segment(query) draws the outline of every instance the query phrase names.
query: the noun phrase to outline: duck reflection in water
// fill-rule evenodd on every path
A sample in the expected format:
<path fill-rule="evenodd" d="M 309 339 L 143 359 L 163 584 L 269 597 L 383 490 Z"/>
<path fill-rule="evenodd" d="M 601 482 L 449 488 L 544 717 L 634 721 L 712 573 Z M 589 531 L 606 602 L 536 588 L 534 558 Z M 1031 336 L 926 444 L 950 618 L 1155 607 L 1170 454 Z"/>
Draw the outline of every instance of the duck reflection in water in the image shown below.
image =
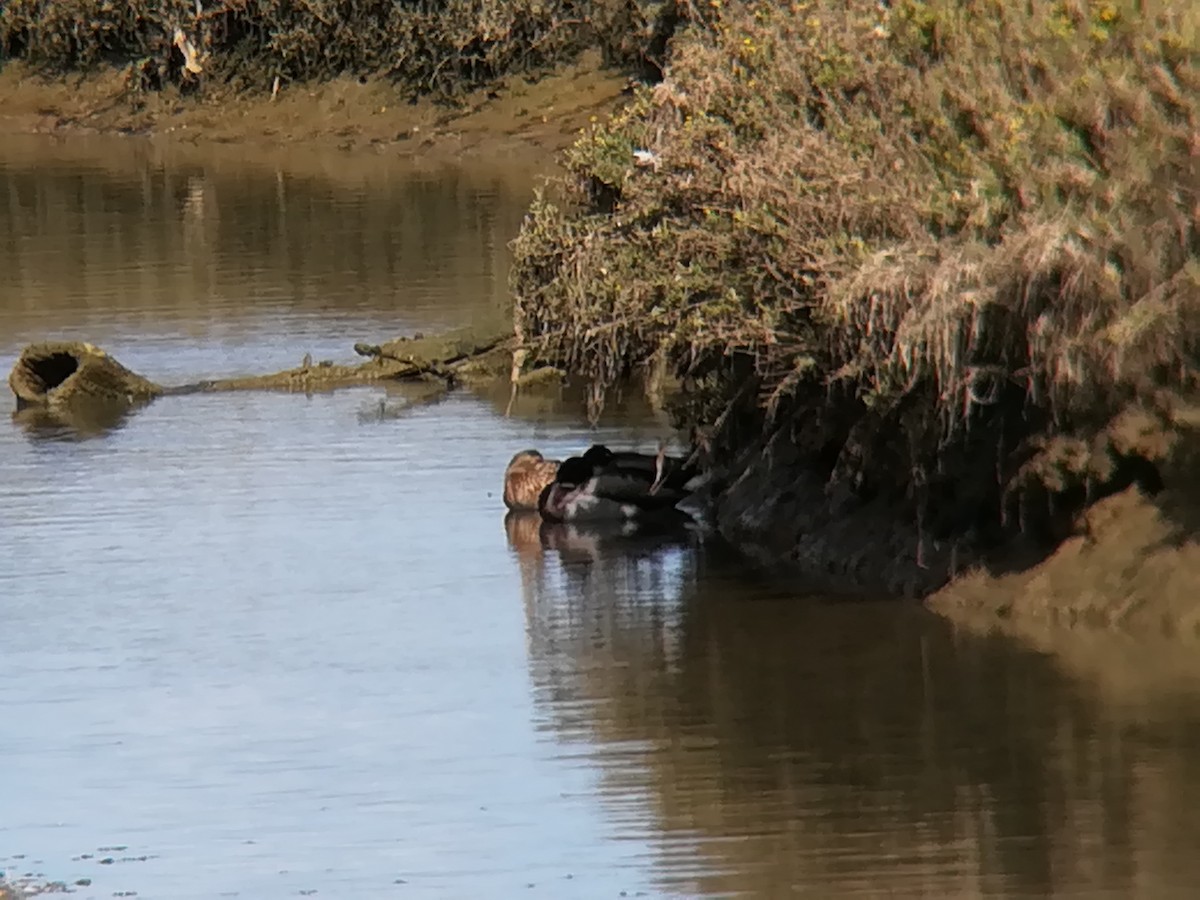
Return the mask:
<path fill-rule="evenodd" d="M 602 619 L 633 601 L 635 606 L 671 606 L 677 598 L 680 573 L 694 566 L 694 556 L 706 541 L 706 535 L 696 523 L 689 525 L 634 522 L 610 523 L 558 523 L 542 520 L 537 513 L 510 513 L 504 518 L 508 541 L 517 559 L 531 653 L 539 657 L 555 654 L 556 632 L 563 617 L 575 622 L 598 616 Z"/>
<path fill-rule="evenodd" d="M 537 513 L 511 511 L 503 518 L 509 545 L 523 563 L 540 563 L 547 552 L 555 553 L 563 562 L 593 562 L 608 554 L 641 554 L 661 547 L 693 545 L 706 533 L 703 524 L 685 516 L 673 519 L 567 522 L 548 521 Z"/>

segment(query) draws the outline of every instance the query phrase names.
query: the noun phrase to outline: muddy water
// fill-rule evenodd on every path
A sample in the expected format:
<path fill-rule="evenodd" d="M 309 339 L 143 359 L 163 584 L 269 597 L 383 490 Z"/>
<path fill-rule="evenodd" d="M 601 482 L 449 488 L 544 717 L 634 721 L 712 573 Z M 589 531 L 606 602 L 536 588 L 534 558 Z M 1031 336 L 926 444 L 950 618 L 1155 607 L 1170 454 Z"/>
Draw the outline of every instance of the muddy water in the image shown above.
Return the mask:
<path fill-rule="evenodd" d="M 536 529 L 502 517 L 496 477 L 513 450 L 532 444 L 559 455 L 596 439 L 650 446 L 663 426 L 631 400 L 589 433 L 572 398 L 527 398 L 505 419 L 506 392 L 419 404 L 411 391 L 367 388 L 329 394 L 168 397 L 98 433 L 0 423 L 0 870 L 78 885 L 77 896 L 202 897 L 501 897 L 966 895 L 1191 896 L 1200 874 L 1194 851 L 1200 823 L 1200 680 L 1119 699 L 1008 639 L 972 637 L 910 607 L 834 603 L 752 573 L 718 546 L 686 533 L 633 539 Z M 7 371 L 23 342 L 44 337 L 86 337 L 150 377 L 169 382 L 277 368 L 305 355 L 348 360 L 352 342 L 453 325 L 489 314 L 504 292 L 505 254 L 532 182 L 506 173 L 398 170 L 378 161 L 267 160 L 122 142 L 0 143 L 0 367 Z"/>

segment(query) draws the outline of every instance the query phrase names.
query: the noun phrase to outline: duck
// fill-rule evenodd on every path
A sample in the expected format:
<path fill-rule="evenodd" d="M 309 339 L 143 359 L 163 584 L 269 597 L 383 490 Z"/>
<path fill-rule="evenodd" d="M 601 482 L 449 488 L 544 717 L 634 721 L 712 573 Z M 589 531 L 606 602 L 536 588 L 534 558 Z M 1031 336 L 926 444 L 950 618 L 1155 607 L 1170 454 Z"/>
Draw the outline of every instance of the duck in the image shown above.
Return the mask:
<path fill-rule="evenodd" d="M 616 462 L 598 463 L 599 453 L 568 458 L 559 465 L 554 478 L 543 490 L 538 499 L 538 509 L 543 519 L 552 522 L 577 522 L 618 521 L 639 518 L 687 518 L 687 514 L 675 507 L 692 493 L 680 484 L 667 484 L 660 451 L 655 469 L 647 472 L 641 461 L 632 461 L 623 466 Z"/>
<path fill-rule="evenodd" d="M 614 451 L 601 444 L 594 444 L 582 455 L 597 471 L 640 476 L 650 479 L 652 483 L 659 482 L 662 487 L 689 492 L 693 492 L 701 486 L 705 480 L 694 457 L 686 459 L 665 454 L 665 446 L 661 445 L 657 454 L 650 454 L 633 451 Z"/>
<path fill-rule="evenodd" d="M 554 479 L 560 465 L 559 461 L 547 459 L 536 449 L 527 449 L 519 452 L 513 456 L 505 470 L 504 479 L 503 500 L 508 509 L 515 512 L 536 512 L 539 507 L 539 498 Z"/>

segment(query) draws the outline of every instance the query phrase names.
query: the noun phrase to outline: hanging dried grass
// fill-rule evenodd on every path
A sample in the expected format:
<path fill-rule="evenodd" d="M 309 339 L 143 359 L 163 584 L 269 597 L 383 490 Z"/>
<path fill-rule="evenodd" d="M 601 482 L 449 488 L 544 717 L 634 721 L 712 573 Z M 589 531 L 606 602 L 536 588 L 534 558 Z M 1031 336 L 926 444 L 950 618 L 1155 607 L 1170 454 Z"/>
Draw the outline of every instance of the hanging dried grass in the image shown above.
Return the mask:
<path fill-rule="evenodd" d="M 764 2 L 712 4 L 675 38 L 668 78 L 609 122 L 598 125 L 566 155 L 565 204 L 537 200 L 515 245 L 517 318 L 535 353 L 610 387 L 658 351 L 695 387 L 681 407 L 686 424 L 700 427 L 733 396 L 754 398 L 763 427 L 778 428 L 789 416 L 820 437 L 826 459 L 831 432 L 856 445 L 852 460 L 866 481 L 915 484 L 914 471 L 963 471 L 947 460 L 983 453 L 1002 480 L 1034 452 L 1026 438 L 1040 430 L 1100 429 L 1131 402 L 1153 404 L 1163 391 L 1194 388 L 1200 332 L 1200 67 L 1197 62 L 1200 7 L 1157 0 L 1016 5 L 986 0 L 898 0 L 892 3 L 814 1 L 785 5 Z M 892 437 L 886 454 L 855 437 L 859 418 L 877 419 L 866 431 Z M 725 436 L 729 455 L 754 438 L 743 429 Z M 635 151 L 653 154 L 654 168 L 636 166 Z M 745 378 L 757 379 L 761 389 L 742 394 Z"/>

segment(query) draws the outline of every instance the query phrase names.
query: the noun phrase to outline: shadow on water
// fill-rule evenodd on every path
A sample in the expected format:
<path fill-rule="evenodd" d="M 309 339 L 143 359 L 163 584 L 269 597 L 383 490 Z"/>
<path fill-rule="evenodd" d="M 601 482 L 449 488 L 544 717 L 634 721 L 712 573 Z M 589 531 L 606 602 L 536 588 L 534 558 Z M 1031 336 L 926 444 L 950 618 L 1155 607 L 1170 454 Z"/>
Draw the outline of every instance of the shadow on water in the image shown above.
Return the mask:
<path fill-rule="evenodd" d="M 1188 749 L 1200 735 L 1200 711 L 1194 701 L 1133 722 L 1086 685 L 1063 674 L 1052 659 L 999 636 L 969 635 L 918 609 L 887 603 L 833 603 L 750 578 L 728 553 L 688 538 L 671 542 L 535 540 L 532 526 L 508 519 L 505 524 L 520 566 L 525 595 L 531 676 L 541 723 L 562 744 L 592 757 L 602 773 L 599 790 L 622 835 L 652 825 L 659 833 L 661 887 L 686 894 L 779 896 L 802 887 L 823 896 L 860 893 L 1037 895 L 1073 891 L 1168 896 L 1198 882 L 1200 866 L 1191 850 L 1200 784 L 1200 759 Z"/>

